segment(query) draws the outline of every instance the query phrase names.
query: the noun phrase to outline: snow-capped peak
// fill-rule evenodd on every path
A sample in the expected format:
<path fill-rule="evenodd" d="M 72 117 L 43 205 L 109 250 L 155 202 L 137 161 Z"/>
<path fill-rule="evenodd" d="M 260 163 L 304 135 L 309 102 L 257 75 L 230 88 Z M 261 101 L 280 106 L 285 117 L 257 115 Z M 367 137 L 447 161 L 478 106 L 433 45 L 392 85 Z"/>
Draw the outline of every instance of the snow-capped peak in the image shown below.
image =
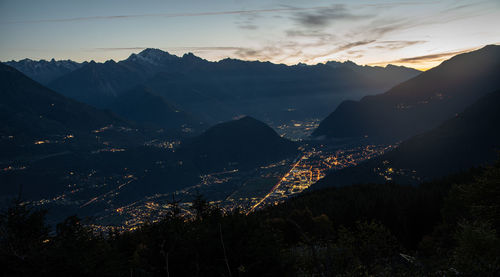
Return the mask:
<path fill-rule="evenodd" d="M 129 58 L 127 60 L 147 63 L 154 64 L 159 64 L 166 61 L 171 61 L 179 59 L 179 57 L 172 55 L 167 52 L 163 51 L 159 49 L 149 48 L 147 48 L 137 54 L 131 54 Z"/>

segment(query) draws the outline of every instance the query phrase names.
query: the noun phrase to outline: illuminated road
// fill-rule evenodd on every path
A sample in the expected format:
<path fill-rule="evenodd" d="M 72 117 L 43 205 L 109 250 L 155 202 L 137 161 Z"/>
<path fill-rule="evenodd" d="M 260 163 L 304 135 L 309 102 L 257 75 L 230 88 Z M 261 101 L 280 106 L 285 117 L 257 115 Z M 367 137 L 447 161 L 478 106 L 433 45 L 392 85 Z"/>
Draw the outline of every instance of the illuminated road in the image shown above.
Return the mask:
<path fill-rule="evenodd" d="M 99 199 L 104 200 L 109 196 L 115 193 L 119 190 L 126 185 L 130 184 L 133 181 L 137 180 L 137 178 L 133 178 L 120 185 L 115 189 L 109 191 L 99 196 L 97 196 L 93 198 L 87 202 L 80 206 L 80 208 L 87 206 L 92 203 L 99 200 Z"/>
<path fill-rule="evenodd" d="M 280 180 L 270 191 L 269 193 L 264 196 L 261 200 L 251 207 L 249 211 L 245 214 L 247 215 L 250 213 L 267 199 L 275 190 L 279 188 L 283 181 L 299 164 L 306 155 L 305 155 L 298 159 L 298 160 L 293 166 Z"/>

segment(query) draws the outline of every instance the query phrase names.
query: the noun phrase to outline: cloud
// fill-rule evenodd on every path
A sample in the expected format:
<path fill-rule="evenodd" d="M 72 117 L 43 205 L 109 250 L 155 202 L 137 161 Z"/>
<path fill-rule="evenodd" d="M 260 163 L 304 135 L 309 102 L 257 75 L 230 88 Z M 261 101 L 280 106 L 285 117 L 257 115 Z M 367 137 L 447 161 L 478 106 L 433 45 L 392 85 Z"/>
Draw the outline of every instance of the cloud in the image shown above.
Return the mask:
<path fill-rule="evenodd" d="M 390 41 L 377 41 L 377 45 L 373 47 L 379 49 L 392 50 L 396 50 L 411 46 L 418 44 L 422 44 L 428 42 L 424 40 L 407 41 L 403 40 L 394 40 Z"/>
<path fill-rule="evenodd" d="M 365 15 L 356 15 L 350 12 L 344 5 L 338 4 L 332 6 L 319 9 L 309 12 L 302 11 L 295 14 L 293 18 L 296 22 L 305 27 L 310 28 L 320 28 L 325 27 L 335 21 L 340 20 L 353 20 L 368 17 Z"/>
<path fill-rule="evenodd" d="M 436 62 L 443 61 L 453 56 L 465 53 L 476 50 L 480 47 L 475 47 L 473 48 L 469 48 L 464 50 L 445 52 L 437 53 L 426 55 L 410 57 L 384 62 L 371 63 L 370 65 L 391 64 L 421 64 L 429 62 Z"/>
<path fill-rule="evenodd" d="M 310 30 L 289 30 L 285 31 L 285 35 L 287 39 L 287 43 L 282 41 L 279 43 L 284 47 L 295 47 L 308 48 L 327 47 L 329 48 L 334 45 L 338 44 L 340 39 L 337 35 L 330 33 L 312 29 Z"/>
<path fill-rule="evenodd" d="M 410 19 L 385 18 L 383 19 L 378 19 L 372 20 L 363 25 L 359 25 L 354 27 L 349 31 L 348 36 L 356 37 L 362 37 L 366 39 L 370 39 L 377 40 L 383 38 L 386 34 L 407 29 L 414 25 L 416 22 Z"/>
<path fill-rule="evenodd" d="M 417 6 L 422 5 L 433 4 L 436 2 L 432 1 L 417 1 L 413 2 L 399 2 L 379 3 L 365 3 L 358 5 L 361 7 L 370 7 L 374 8 L 383 9 L 392 8 L 402 6 Z"/>
<path fill-rule="evenodd" d="M 375 42 L 377 40 L 362 40 L 360 41 L 356 41 L 347 43 L 339 46 L 334 49 L 331 53 L 331 54 L 343 51 L 348 50 L 355 47 L 370 44 Z"/>
<path fill-rule="evenodd" d="M 250 30 L 254 30 L 258 29 L 258 26 L 253 24 L 242 24 L 237 26 L 241 29 Z"/>
<path fill-rule="evenodd" d="M 325 51 L 319 52 L 316 51 L 307 55 L 305 55 L 305 57 L 304 61 L 307 62 L 313 62 L 317 61 L 322 58 L 328 57 L 339 53 L 345 51 L 348 53 L 351 58 L 356 58 L 354 57 L 362 56 L 361 54 L 353 56 L 352 53 L 358 53 L 358 51 L 354 50 L 350 50 L 359 46 L 369 45 L 377 41 L 375 40 L 360 40 L 358 41 L 353 41 L 344 43 L 336 46 Z M 360 54 L 363 51 L 359 51 Z"/>
<path fill-rule="evenodd" d="M 314 10 L 325 8 L 326 7 L 311 7 L 307 8 L 291 7 L 279 7 L 281 8 L 267 9 L 241 10 L 223 11 L 208 12 L 190 13 L 168 13 L 146 14 L 138 14 L 118 15 L 96 16 L 65 18 L 43 19 L 28 20 L 14 21 L 5 21 L 1 23 L 6 24 L 29 23 L 43 23 L 66 22 L 71 22 L 95 20 L 105 20 L 128 19 L 138 18 L 157 17 L 164 18 L 187 17 L 212 16 L 221 15 L 248 14 L 270 13 L 287 12 Z"/>
<path fill-rule="evenodd" d="M 317 30 L 307 30 L 295 29 L 293 30 L 286 30 L 285 33 L 286 36 L 292 38 L 316 38 L 324 40 L 331 40 L 337 37 L 336 36 L 336 35 L 330 33 L 324 32 Z"/>
<path fill-rule="evenodd" d="M 263 59 L 277 61 L 296 61 L 298 57 L 302 62 L 312 63 L 326 59 L 337 58 L 359 58 L 366 55 L 372 49 L 380 49 L 388 51 L 392 51 L 430 42 L 420 37 L 413 40 L 383 39 L 390 34 L 407 32 L 414 28 L 431 25 L 437 25 L 477 15 L 477 13 L 462 13 L 457 11 L 464 11 L 473 6 L 469 5 L 462 5 L 429 14 L 417 16 L 407 16 L 397 15 L 393 17 L 382 16 L 375 11 L 380 8 L 386 9 L 401 5 L 435 5 L 433 1 L 426 2 L 404 2 L 367 5 L 334 5 L 320 9 L 293 12 L 289 18 L 296 24 L 293 29 L 284 30 L 284 39 L 265 42 L 265 47 L 247 48 L 239 50 L 235 53 L 236 56 L 245 59 Z M 348 24 L 343 33 L 328 27 L 336 22 L 354 20 Z M 414 57 L 414 63 L 418 65 L 419 61 L 441 58 L 435 55 L 426 55 L 421 57 Z M 443 59 L 459 52 L 449 52 Z M 300 56 L 293 57 L 293 53 L 300 53 Z"/>
<path fill-rule="evenodd" d="M 468 8 L 477 6 L 480 3 L 467 3 L 469 4 L 464 4 L 456 6 L 449 8 L 443 12 L 451 12 L 459 10 L 468 9 Z"/>
<path fill-rule="evenodd" d="M 472 48 L 472 49 L 463 50 L 459 51 L 446 52 L 427 55 L 404 58 L 392 61 L 390 62 L 393 63 L 419 63 L 433 61 L 440 61 L 445 59 L 449 57 L 464 53 L 469 52 L 475 49 L 476 48 Z"/>
<path fill-rule="evenodd" d="M 318 42 L 308 43 L 310 42 L 303 43 L 291 41 L 287 41 L 273 44 L 272 46 L 266 46 L 258 48 L 240 48 L 234 51 L 233 54 L 240 59 L 251 60 L 271 60 L 278 63 L 288 63 L 292 60 L 296 61 L 296 57 L 300 57 L 302 62 L 315 62 L 319 58 L 326 57 L 340 52 L 349 50 L 348 55 L 353 58 L 361 57 L 363 52 L 363 51 L 350 50 L 357 47 L 373 43 L 376 41 L 374 40 L 361 40 L 357 41 L 347 42 L 333 47 L 330 47 L 326 50 L 319 51 L 315 47 L 322 42 Z"/>
<path fill-rule="evenodd" d="M 375 48 L 389 50 L 395 50 L 428 42 L 420 39 L 410 41 L 400 40 L 383 40 L 388 34 L 400 33 L 425 26 L 442 24 L 478 15 L 485 11 L 484 7 L 478 8 L 473 12 L 467 11 L 475 5 L 455 5 L 450 8 L 421 16 L 381 16 L 377 9 L 386 9 L 406 5 L 436 5 L 432 0 L 425 2 L 403 2 L 345 5 L 333 5 L 328 8 L 311 11 L 301 11 L 294 13 L 291 19 L 299 23 L 296 28 L 287 30 L 284 33 L 287 39 L 297 41 L 303 47 L 320 47 L 327 56 L 358 46 L 365 45 Z M 343 33 L 326 27 L 335 22 L 354 19 L 354 22 L 349 23 Z M 361 11 L 366 14 L 353 13 L 354 10 Z M 330 49 L 326 53 L 323 49 Z M 318 53 L 317 58 L 322 58 Z M 351 41 L 345 44 L 345 40 Z"/>
<path fill-rule="evenodd" d="M 268 60 L 276 60 L 276 58 L 281 56 L 285 54 L 285 52 L 290 48 L 285 48 L 274 46 L 266 46 L 257 49 L 255 48 L 240 48 L 234 51 L 234 54 L 238 57 L 242 59 L 247 59 Z"/>
<path fill-rule="evenodd" d="M 372 20 L 375 15 L 367 14 L 361 15 L 352 13 L 353 5 L 349 9 L 344 5 L 334 5 L 326 9 L 317 10 L 310 12 L 301 11 L 294 14 L 292 20 L 299 23 L 299 26 L 293 29 L 286 30 L 285 35 L 287 39 L 298 42 L 294 47 L 311 48 L 322 48 L 315 54 L 311 54 L 307 59 L 312 60 L 349 50 L 356 47 L 365 45 L 378 44 L 376 47 L 392 50 L 403 48 L 420 43 L 424 43 L 424 41 L 379 41 L 388 33 L 408 28 L 416 23 L 408 18 L 396 19 L 390 19 L 388 18 Z M 331 24 L 339 20 L 355 20 L 346 30 L 343 34 L 326 28 Z M 391 3 L 391 5 L 405 5 L 407 4 L 416 5 L 419 3 Z M 370 11 L 373 11 L 373 5 L 369 5 Z"/>
<path fill-rule="evenodd" d="M 256 21 L 263 16 L 258 13 L 251 13 L 249 14 L 241 14 L 241 15 L 237 21 L 235 21 L 236 26 L 241 29 L 246 30 L 256 30 L 260 28 L 256 22 Z"/>
<path fill-rule="evenodd" d="M 349 53 L 347 54 L 354 55 L 361 54 L 367 52 L 364 50 L 350 50 L 346 52 Z"/>
<path fill-rule="evenodd" d="M 491 8 L 489 8 L 485 1 L 481 1 L 474 4 L 470 4 L 456 5 L 446 9 L 442 10 L 437 9 L 433 12 L 428 14 L 417 16 L 402 16 L 378 18 L 371 20 L 365 24 L 352 28 L 351 32 L 349 36 L 356 37 L 356 36 L 368 39 L 375 39 L 379 40 L 388 34 L 393 33 L 409 32 L 411 29 L 434 25 L 439 25 L 468 18 L 475 17 L 490 12 Z M 396 49 L 400 47 L 407 47 L 407 44 L 392 44 Z M 425 2 L 421 4 L 436 4 L 436 2 Z M 402 3 L 397 5 L 403 5 Z"/>

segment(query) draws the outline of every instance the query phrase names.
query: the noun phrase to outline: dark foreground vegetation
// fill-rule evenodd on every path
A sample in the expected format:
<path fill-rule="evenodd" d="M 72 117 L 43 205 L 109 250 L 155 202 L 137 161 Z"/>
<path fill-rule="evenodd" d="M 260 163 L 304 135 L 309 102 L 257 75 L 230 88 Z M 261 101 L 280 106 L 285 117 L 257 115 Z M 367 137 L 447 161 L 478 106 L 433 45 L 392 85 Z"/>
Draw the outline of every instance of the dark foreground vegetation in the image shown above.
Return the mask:
<path fill-rule="evenodd" d="M 500 241 L 498 233 L 500 226 L 500 162 L 492 167 L 473 170 L 441 180 L 413 187 L 394 184 L 362 185 L 322 190 L 304 194 L 281 205 L 248 215 L 238 212 L 225 214 L 199 197 L 193 206 L 194 219 L 186 221 L 180 217 L 174 203 L 172 214 L 158 223 L 146 224 L 134 232 L 95 234 L 78 217 L 69 217 L 52 232 L 44 221 L 45 212 L 16 203 L 2 213 L 0 219 L 0 266 L 5 276 L 373 276 L 500 276 Z"/>

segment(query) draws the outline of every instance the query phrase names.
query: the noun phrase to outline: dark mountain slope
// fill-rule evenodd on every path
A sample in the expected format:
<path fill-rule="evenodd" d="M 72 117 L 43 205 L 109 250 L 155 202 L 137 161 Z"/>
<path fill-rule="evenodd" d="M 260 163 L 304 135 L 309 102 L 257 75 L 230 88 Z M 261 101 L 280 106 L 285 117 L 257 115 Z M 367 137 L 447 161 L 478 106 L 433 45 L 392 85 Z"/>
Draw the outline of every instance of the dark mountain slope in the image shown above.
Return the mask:
<path fill-rule="evenodd" d="M 406 138 L 437 126 L 445 120 L 460 112 L 466 107 L 487 93 L 500 88 L 500 46 L 490 45 L 476 51 L 456 56 L 436 67 L 414 78 L 394 87 L 386 93 L 374 96 L 366 96 L 360 101 L 345 101 L 323 121 L 313 135 L 337 138 L 369 136 L 373 138 L 393 141 Z"/>
<path fill-rule="evenodd" d="M 101 142 L 113 142 L 114 146 L 130 144 L 142 144 L 144 134 L 139 133 L 127 122 L 106 111 L 100 110 L 87 105 L 65 97 L 43 86 L 27 77 L 15 69 L 4 64 L 0 64 L 0 127 L 0 167 L 4 163 L 9 164 L 14 160 L 33 160 L 50 155 L 57 155 L 71 151 L 90 151 L 103 146 Z"/>
<path fill-rule="evenodd" d="M 56 213 L 61 214 L 82 212 L 78 207 L 95 197 L 101 195 L 108 195 L 115 203 L 128 200 L 135 201 L 146 194 L 175 190 L 198 182 L 199 172 L 187 161 L 180 165 L 175 161 L 171 150 L 160 147 L 143 145 L 148 141 L 166 141 L 165 134 L 137 129 L 131 124 L 109 113 L 65 97 L 49 89 L 30 79 L 12 67 L 0 63 L 0 199 L 16 196 L 22 186 L 23 198 L 29 200 L 54 199 L 61 195 L 67 200 Z M 112 197 L 108 193 L 116 190 L 120 190 L 120 196 Z M 128 181 L 131 185 L 124 188 L 119 187 Z M 160 160 L 166 164 L 156 163 Z"/>
<path fill-rule="evenodd" d="M 2 124 L 0 131 L 2 136 L 22 136 L 37 137 L 58 134 L 66 134 L 69 132 L 87 131 L 111 124 L 125 124 L 124 122 L 108 112 L 102 111 L 89 106 L 64 97 L 32 80 L 15 69 L 11 67 L 0 63 L 0 96 L 2 100 L 0 103 L 0 120 Z"/>
<path fill-rule="evenodd" d="M 113 61 L 108 61 L 104 63 L 96 63 L 92 61 L 89 64 L 62 77 L 49 84 L 49 87 L 64 95 L 97 107 L 104 107 L 110 103 L 117 96 L 120 91 L 130 89 L 144 81 L 149 76 L 147 72 L 135 67 L 127 65 L 123 63 L 117 63 Z"/>
<path fill-rule="evenodd" d="M 246 168 L 261 165 L 291 156 L 297 152 L 297 145 L 289 140 L 280 137 L 275 131 L 265 124 L 250 117 L 245 117 L 241 119 L 219 124 L 212 127 L 199 136 L 184 144 L 179 151 L 182 155 L 186 155 L 192 159 L 198 166 L 203 171 L 221 170 L 225 168 Z"/>
<path fill-rule="evenodd" d="M 415 136 L 401 143 L 398 148 L 385 154 L 354 167 L 331 173 L 317 183 L 312 186 L 313 189 L 322 187 L 347 185 L 356 183 L 379 182 L 385 182 L 387 177 L 398 183 L 415 183 L 421 180 L 427 180 L 470 168 L 470 167 L 484 165 L 492 162 L 499 156 L 495 150 L 500 150 L 500 90 L 485 96 L 469 107 L 464 112 L 449 120 L 437 128 L 420 135 Z"/>
<path fill-rule="evenodd" d="M 145 125 L 153 125 L 153 127 L 159 127 L 171 130 L 180 130 L 183 125 L 189 124 L 189 126 L 197 126 L 200 124 L 193 117 L 175 107 L 169 103 L 162 97 L 155 94 L 146 88 L 141 86 L 123 93 L 116 97 L 114 101 L 107 107 L 123 118 Z"/>

